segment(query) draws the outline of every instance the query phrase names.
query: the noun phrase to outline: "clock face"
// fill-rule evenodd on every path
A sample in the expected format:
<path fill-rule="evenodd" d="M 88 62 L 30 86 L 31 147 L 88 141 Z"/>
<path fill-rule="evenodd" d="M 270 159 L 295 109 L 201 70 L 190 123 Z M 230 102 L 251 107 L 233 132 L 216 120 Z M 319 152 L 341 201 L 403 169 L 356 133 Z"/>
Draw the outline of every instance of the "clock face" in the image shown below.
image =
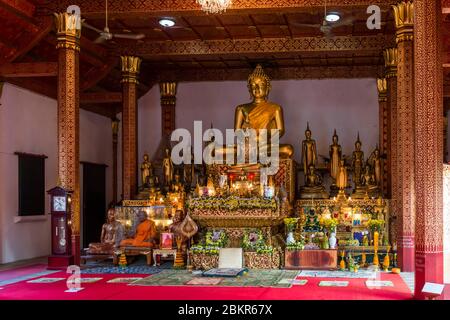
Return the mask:
<path fill-rule="evenodd" d="M 53 211 L 56 211 L 61 212 L 66 211 L 66 198 L 63 196 L 58 196 L 53 198 Z"/>

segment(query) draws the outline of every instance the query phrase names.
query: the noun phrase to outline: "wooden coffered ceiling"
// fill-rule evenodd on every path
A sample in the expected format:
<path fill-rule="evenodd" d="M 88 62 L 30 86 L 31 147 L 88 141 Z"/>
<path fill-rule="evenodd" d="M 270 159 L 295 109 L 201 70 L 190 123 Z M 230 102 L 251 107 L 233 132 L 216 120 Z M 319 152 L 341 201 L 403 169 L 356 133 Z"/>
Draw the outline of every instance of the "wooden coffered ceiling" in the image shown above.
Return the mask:
<path fill-rule="evenodd" d="M 119 56 L 125 54 L 134 54 L 143 58 L 139 95 L 143 95 L 157 82 L 163 80 L 188 81 L 223 80 L 243 80 L 257 63 L 262 63 L 273 79 L 292 79 L 336 77 L 375 77 L 382 74 L 383 63 L 382 50 L 395 44 L 393 18 L 390 8 L 391 0 L 328 0 L 329 11 L 337 11 L 347 23 L 333 28 L 331 36 L 325 36 L 320 30 L 324 9 L 324 0 L 233 0 L 233 6 L 226 13 L 218 15 L 208 15 L 201 11 L 195 0 L 124 0 L 109 0 L 110 19 L 109 24 L 112 33 L 144 33 L 146 37 L 139 41 L 114 39 L 102 44 L 93 43 L 99 34 L 87 28 L 82 29 L 80 64 L 81 107 L 112 118 L 121 108 Z M 100 29 L 104 28 L 105 0 L 0 0 L 0 77 L 12 83 L 52 97 L 56 96 L 55 62 L 57 57 L 55 47 L 56 40 L 52 18 L 52 12 L 64 12 L 68 6 L 75 4 L 80 6 L 83 20 Z M 367 7 L 374 4 L 379 5 L 382 11 L 382 26 L 380 30 L 370 30 L 366 27 Z M 174 28 L 162 28 L 158 22 L 160 18 L 172 18 L 176 23 Z M 446 34 L 444 45 L 445 60 L 450 50 L 450 34 Z M 444 32 L 448 32 L 450 20 L 444 13 Z M 444 0 L 444 11 L 450 7 L 450 1 Z"/>

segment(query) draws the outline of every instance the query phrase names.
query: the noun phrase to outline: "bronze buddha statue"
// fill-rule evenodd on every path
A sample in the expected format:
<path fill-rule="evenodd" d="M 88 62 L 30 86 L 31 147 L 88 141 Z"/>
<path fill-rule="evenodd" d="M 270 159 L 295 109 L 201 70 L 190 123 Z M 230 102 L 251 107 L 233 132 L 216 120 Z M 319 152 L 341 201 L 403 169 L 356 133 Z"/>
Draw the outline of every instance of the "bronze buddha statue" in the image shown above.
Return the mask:
<path fill-rule="evenodd" d="M 314 165 L 311 164 L 308 168 L 307 174 L 305 176 L 305 186 L 301 188 L 301 199 L 325 199 L 329 198 L 329 195 L 326 191 L 325 187 L 323 186 L 323 182 L 321 176 L 316 173 Z"/>
<path fill-rule="evenodd" d="M 112 254 L 115 249 L 119 247 L 124 235 L 124 229 L 121 223 L 115 219 L 115 212 L 113 208 L 108 210 L 107 217 L 107 221 L 102 227 L 101 235 L 100 239 L 100 243 L 90 243 L 87 252 L 89 254 Z"/>

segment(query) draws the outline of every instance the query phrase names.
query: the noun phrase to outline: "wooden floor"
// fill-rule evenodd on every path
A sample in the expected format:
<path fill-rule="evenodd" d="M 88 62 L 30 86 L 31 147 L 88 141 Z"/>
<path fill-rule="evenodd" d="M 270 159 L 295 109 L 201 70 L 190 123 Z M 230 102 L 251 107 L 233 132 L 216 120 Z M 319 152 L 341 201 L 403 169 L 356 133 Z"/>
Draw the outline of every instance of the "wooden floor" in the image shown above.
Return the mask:
<path fill-rule="evenodd" d="M 45 256 L 46 257 L 42 257 L 26 260 L 18 261 L 11 263 L 4 264 L 0 264 L 0 271 L 4 271 L 14 269 L 20 267 L 24 267 L 37 264 L 47 264 L 47 257 Z"/>

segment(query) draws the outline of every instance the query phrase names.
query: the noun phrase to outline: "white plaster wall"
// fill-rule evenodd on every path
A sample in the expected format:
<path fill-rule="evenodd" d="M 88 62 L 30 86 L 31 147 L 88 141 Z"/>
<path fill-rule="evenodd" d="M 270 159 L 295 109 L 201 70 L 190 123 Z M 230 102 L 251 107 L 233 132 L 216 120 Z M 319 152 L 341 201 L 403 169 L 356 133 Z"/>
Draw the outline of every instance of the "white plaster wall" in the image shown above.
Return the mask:
<path fill-rule="evenodd" d="M 5 84 L 2 96 L 0 100 L 0 202 L 0 263 L 5 263 L 49 255 L 51 250 L 50 233 L 49 202 L 47 197 L 45 220 L 19 223 L 13 223 L 18 211 L 18 160 L 14 152 L 18 151 L 22 152 L 47 155 L 49 159 L 45 159 L 46 185 L 46 191 L 57 184 L 57 126 L 56 101 L 51 99 L 11 85 Z M 80 161 L 108 164 L 107 173 L 107 204 L 111 201 L 112 195 L 111 177 L 112 159 L 111 120 L 80 109 Z"/>
<path fill-rule="evenodd" d="M 269 100 L 279 104 L 283 107 L 286 133 L 280 142 L 293 144 L 295 151 L 295 157 L 298 162 L 301 156 L 300 145 L 308 121 L 318 148 L 318 153 L 327 156 L 333 133 L 336 127 L 344 153 L 349 156 L 354 148 L 354 143 L 359 130 L 366 157 L 374 149 L 378 141 L 378 102 L 376 84 L 375 79 L 328 79 L 326 80 L 301 80 L 273 81 Z M 193 133 L 193 121 L 202 120 L 204 130 L 208 129 L 212 123 L 214 127 L 225 131 L 226 128 L 233 128 L 235 107 L 250 100 L 245 80 L 244 81 L 210 82 L 180 83 L 178 87 L 176 113 L 176 128 L 186 128 Z M 156 150 L 161 137 L 161 111 L 158 86 L 154 86 L 146 95 L 139 100 L 139 161 L 145 152 L 153 154 Z"/>

